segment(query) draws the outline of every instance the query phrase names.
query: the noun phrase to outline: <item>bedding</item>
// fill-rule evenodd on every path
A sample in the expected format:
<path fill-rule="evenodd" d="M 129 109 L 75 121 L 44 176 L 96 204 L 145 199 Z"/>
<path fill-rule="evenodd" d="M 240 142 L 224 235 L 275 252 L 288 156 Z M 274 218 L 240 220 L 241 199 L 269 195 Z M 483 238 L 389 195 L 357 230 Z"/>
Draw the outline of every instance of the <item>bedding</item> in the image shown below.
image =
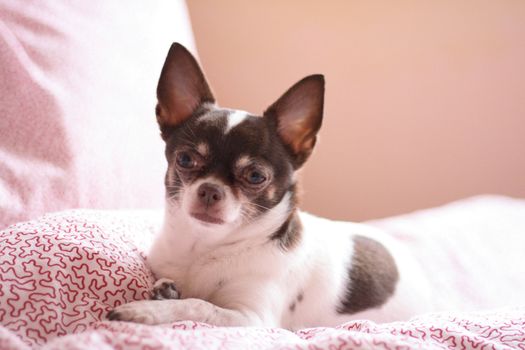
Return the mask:
<path fill-rule="evenodd" d="M 522 301 L 525 268 L 521 258 L 525 239 L 525 201 L 501 197 L 487 196 L 469 199 L 438 208 L 371 222 L 387 231 L 412 248 L 422 262 L 426 259 L 436 260 L 442 271 L 433 270 L 434 264 L 424 264 L 436 283 L 436 297 L 445 297 L 458 307 L 456 311 L 422 315 L 403 322 L 376 324 L 366 320 L 351 321 L 334 328 L 320 327 L 293 332 L 281 329 L 246 327 L 223 328 L 188 321 L 156 326 L 104 321 L 104 315 L 114 306 L 148 297 L 154 278 L 146 266 L 146 253 L 162 218 L 159 211 L 120 211 L 76 210 L 45 215 L 39 219 L 13 225 L 0 232 L 0 349 L 155 349 L 178 348 L 206 349 L 221 348 L 302 349 L 330 348 L 335 349 L 454 349 L 477 348 L 492 349 L 525 348 L 525 305 Z"/>

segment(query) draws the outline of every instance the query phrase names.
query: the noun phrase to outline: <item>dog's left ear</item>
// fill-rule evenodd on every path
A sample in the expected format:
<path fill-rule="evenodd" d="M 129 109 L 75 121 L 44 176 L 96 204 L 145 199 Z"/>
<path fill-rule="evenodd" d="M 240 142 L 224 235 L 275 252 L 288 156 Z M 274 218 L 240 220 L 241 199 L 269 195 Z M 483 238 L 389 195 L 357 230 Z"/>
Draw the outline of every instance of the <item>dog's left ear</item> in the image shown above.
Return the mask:
<path fill-rule="evenodd" d="M 311 154 L 316 142 L 316 136 L 322 124 L 324 97 L 324 75 L 311 75 L 304 78 L 295 84 L 264 112 L 264 116 L 272 120 L 281 139 L 292 155 L 295 169 L 299 168 L 307 159 Z"/>

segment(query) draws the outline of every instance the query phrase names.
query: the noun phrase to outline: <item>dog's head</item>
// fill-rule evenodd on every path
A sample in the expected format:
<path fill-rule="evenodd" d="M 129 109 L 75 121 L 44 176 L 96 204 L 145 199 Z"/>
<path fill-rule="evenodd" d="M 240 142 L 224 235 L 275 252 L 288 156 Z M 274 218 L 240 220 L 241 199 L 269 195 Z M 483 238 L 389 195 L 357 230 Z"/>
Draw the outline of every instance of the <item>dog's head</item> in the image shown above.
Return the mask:
<path fill-rule="evenodd" d="M 277 230 L 293 215 L 295 207 L 295 171 L 300 168 L 312 152 L 322 120 L 324 92 L 324 78 L 320 75 L 311 75 L 298 82 L 287 91 L 260 116 L 238 110 L 222 108 L 217 105 L 203 73 L 193 56 L 180 44 L 175 43 L 171 46 L 161 74 L 157 90 L 158 103 L 156 113 L 162 136 L 166 144 L 166 153 L 168 168 L 165 179 L 167 202 L 177 213 L 203 230 L 209 229 L 215 235 L 226 235 L 245 226 L 259 227 L 263 230 Z"/>

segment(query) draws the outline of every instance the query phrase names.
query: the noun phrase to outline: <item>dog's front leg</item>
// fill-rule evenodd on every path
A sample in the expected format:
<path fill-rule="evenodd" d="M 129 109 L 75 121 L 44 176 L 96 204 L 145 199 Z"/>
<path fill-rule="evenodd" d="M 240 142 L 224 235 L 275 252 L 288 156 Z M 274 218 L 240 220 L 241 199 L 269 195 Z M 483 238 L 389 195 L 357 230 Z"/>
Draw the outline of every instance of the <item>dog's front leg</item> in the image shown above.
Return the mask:
<path fill-rule="evenodd" d="M 218 326 L 273 326 L 266 321 L 254 311 L 228 309 L 217 306 L 209 302 L 199 299 L 191 298 L 189 299 L 149 300 L 137 301 L 122 305 L 116 308 L 108 314 L 108 320 L 114 320 L 129 321 L 153 325 L 178 321 L 187 320 L 207 323 Z"/>

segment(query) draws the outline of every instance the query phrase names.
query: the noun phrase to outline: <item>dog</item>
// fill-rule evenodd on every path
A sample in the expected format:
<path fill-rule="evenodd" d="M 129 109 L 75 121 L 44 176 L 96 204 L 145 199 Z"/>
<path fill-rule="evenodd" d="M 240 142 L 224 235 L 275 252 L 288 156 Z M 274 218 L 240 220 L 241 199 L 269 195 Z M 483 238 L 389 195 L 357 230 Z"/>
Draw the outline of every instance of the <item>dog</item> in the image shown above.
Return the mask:
<path fill-rule="evenodd" d="M 295 329 L 318 326 L 334 326 L 353 319 L 367 319 L 378 322 L 406 319 L 423 311 L 431 311 L 433 300 L 423 272 L 399 243 L 379 230 L 362 224 L 331 221 L 298 210 L 298 172 L 312 153 L 322 124 L 325 84 L 323 75 L 310 75 L 297 82 L 263 112 L 262 116 L 243 111 L 219 107 L 196 59 L 180 44 L 174 42 L 169 51 L 158 82 L 156 113 L 168 165 L 165 177 L 166 203 L 163 225 L 151 248 L 147 261 L 157 279 L 150 300 L 136 301 L 117 307 L 108 314 L 108 319 L 153 324 L 189 320 L 221 326 L 256 326 Z"/>

